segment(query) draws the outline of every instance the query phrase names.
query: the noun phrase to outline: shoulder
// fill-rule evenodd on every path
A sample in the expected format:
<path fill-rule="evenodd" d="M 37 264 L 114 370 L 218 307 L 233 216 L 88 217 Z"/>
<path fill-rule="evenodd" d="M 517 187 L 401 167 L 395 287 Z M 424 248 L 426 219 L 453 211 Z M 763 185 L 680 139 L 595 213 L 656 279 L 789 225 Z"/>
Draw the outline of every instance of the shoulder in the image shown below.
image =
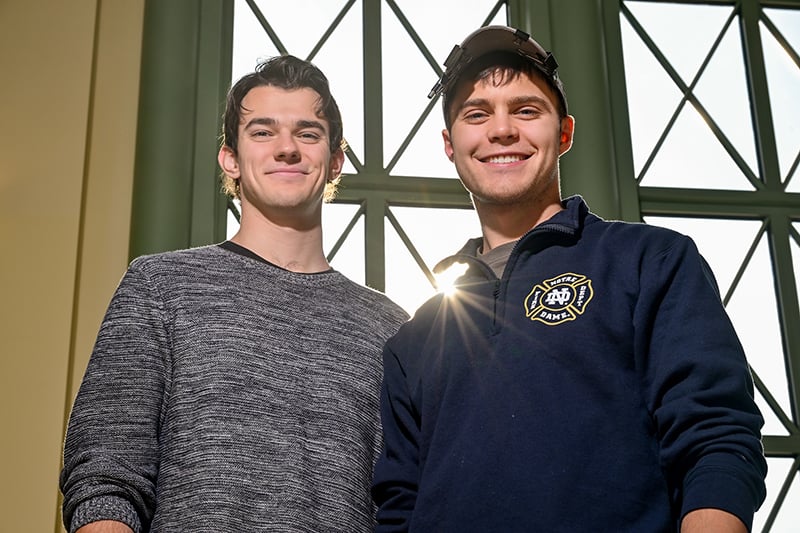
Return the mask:
<path fill-rule="evenodd" d="M 652 249 L 677 247 L 686 246 L 693 247 L 694 243 L 690 237 L 668 228 L 641 222 L 605 219 L 590 211 L 587 204 L 578 196 L 566 200 L 567 212 L 572 213 L 574 226 L 581 235 L 580 239 L 584 242 L 589 241 L 593 247 L 602 249 L 602 247 L 597 247 L 595 241 L 602 238 L 604 244 L 608 245 L 623 241 L 630 248 L 638 247 Z"/>
<path fill-rule="evenodd" d="M 689 236 L 668 228 L 644 223 L 635 223 L 619 221 L 603 221 L 591 230 L 587 224 L 587 244 L 598 250 L 600 260 L 624 265 L 628 269 L 632 268 L 640 274 L 636 277 L 649 283 L 669 283 L 680 275 L 698 280 L 704 280 L 718 292 L 717 282 L 712 270 L 693 239 Z"/>
<path fill-rule="evenodd" d="M 210 262 L 215 261 L 230 255 L 217 245 L 207 245 L 199 247 L 158 253 L 139 256 L 132 261 L 129 267 L 132 270 L 154 271 L 166 268 L 184 268 L 196 266 L 204 266 Z"/>
<path fill-rule="evenodd" d="M 139 290 L 155 291 L 164 297 L 168 294 L 173 294 L 185 291 L 203 292 L 215 287 L 232 284 L 246 275 L 247 269 L 241 266 L 245 263 L 235 255 L 215 245 L 209 245 L 201 247 L 165 252 L 140 256 L 131 261 L 121 283 L 121 287 L 129 287 Z"/>
<path fill-rule="evenodd" d="M 442 293 L 437 293 L 427 300 L 414 311 L 413 317 L 402 325 L 398 331 L 397 335 L 391 340 L 392 345 L 398 348 L 401 346 L 405 346 L 414 339 L 427 338 L 433 324 L 442 316 L 443 306 L 447 307 L 446 301 L 447 297 Z"/>
<path fill-rule="evenodd" d="M 143 276 L 153 281 L 177 278 L 185 279 L 194 278 L 198 280 L 240 275 L 245 269 L 241 267 L 251 261 L 243 256 L 229 252 L 217 245 L 208 245 L 204 246 L 140 256 L 131 261 L 128 270 L 128 275 Z"/>
<path fill-rule="evenodd" d="M 388 321 L 398 325 L 408 320 L 409 316 L 407 312 L 384 293 L 364 285 L 357 283 L 340 273 L 336 272 L 339 283 L 335 284 L 334 295 L 340 298 L 341 305 L 346 308 L 350 308 L 358 312 L 368 313 L 383 321 Z"/>
<path fill-rule="evenodd" d="M 641 222 L 613 221 L 604 220 L 593 216 L 592 219 L 588 219 L 584 229 L 584 237 L 591 241 L 600 240 L 602 244 L 612 250 L 617 249 L 624 251 L 628 254 L 638 251 L 646 253 L 666 253 L 670 252 L 696 250 L 695 242 L 688 236 L 671 229 Z"/>

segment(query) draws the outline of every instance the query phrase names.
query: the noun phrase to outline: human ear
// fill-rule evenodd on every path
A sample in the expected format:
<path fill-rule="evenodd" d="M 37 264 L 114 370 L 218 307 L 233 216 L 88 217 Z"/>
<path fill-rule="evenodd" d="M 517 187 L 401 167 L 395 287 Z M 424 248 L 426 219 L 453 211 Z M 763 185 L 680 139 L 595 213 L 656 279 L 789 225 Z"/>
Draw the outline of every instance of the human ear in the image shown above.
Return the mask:
<path fill-rule="evenodd" d="M 227 146 L 222 146 L 218 154 L 218 161 L 219 165 L 225 174 L 232 179 L 239 179 L 240 175 L 240 170 L 237 157 L 233 150 Z"/>
<path fill-rule="evenodd" d="M 344 152 L 340 147 L 331 155 L 329 173 L 327 182 L 331 182 L 337 179 L 341 174 L 343 167 L 345 157 Z"/>
<path fill-rule="evenodd" d="M 454 150 L 452 144 L 450 132 L 446 129 L 442 130 L 442 135 L 444 143 L 444 150 L 446 155 L 451 162 L 455 159 L 453 158 Z"/>
<path fill-rule="evenodd" d="M 561 120 L 560 144 L 559 151 L 559 155 L 562 155 L 568 151 L 571 147 L 573 142 L 575 121 L 574 116 L 568 115 Z"/>

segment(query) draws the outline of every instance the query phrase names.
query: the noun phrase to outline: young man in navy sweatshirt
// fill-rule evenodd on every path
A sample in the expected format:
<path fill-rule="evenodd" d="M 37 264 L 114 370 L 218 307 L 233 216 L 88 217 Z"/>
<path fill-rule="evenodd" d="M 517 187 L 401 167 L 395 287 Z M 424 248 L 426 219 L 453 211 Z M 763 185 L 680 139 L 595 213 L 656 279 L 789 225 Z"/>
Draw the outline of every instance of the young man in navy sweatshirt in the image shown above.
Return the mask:
<path fill-rule="evenodd" d="M 553 56 L 522 31 L 500 26 L 479 29 L 453 50 L 431 95 L 442 94 L 445 120 L 444 148 L 472 198 L 483 232 L 439 267 L 462 261 L 468 266 L 454 293 L 436 295 L 385 345 L 382 402 L 384 448 L 375 469 L 373 496 L 378 506 L 378 532 L 681 532 L 746 531 L 765 496 L 766 465 L 759 433 L 764 421 L 753 400 L 753 384 L 743 350 L 721 302 L 712 273 L 690 238 L 666 229 L 642 224 L 605 221 L 591 213 L 581 197 L 561 199 L 558 159 L 571 148 L 575 125 Z"/>

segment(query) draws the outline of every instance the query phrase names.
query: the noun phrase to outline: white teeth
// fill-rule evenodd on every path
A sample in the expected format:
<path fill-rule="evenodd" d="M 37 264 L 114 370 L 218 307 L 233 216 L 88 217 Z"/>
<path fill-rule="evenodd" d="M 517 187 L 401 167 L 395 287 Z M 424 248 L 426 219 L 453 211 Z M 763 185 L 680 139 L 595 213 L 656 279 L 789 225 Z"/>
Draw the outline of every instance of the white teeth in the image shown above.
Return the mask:
<path fill-rule="evenodd" d="M 521 156 L 515 155 L 506 155 L 502 156 L 496 156 L 488 158 L 485 162 L 492 163 L 511 163 L 519 161 L 523 159 Z"/>

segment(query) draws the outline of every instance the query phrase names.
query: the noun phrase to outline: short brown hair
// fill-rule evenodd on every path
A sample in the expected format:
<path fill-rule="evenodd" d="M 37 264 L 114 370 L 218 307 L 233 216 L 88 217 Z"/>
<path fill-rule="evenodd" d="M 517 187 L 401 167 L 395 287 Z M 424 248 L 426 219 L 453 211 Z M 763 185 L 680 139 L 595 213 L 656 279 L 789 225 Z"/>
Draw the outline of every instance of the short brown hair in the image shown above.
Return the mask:
<path fill-rule="evenodd" d="M 254 88 L 262 86 L 272 86 L 287 90 L 308 88 L 314 90 L 320 96 L 316 112 L 319 117 L 327 121 L 329 125 L 329 141 L 331 154 L 344 147 L 342 118 L 337 104 L 331 93 L 327 77 L 314 64 L 291 55 L 283 55 L 270 58 L 258 64 L 254 72 L 244 75 L 228 91 L 223 119 L 222 146 L 226 146 L 232 150 L 234 154 L 238 154 L 238 135 L 243 109 L 242 103 L 247 94 Z M 238 181 L 222 173 L 222 190 L 231 197 L 239 198 Z M 325 200 L 333 199 L 339 180 L 338 178 L 328 183 L 325 194 Z"/>
<path fill-rule="evenodd" d="M 452 124 L 452 109 L 453 99 L 459 89 L 468 83 L 474 83 L 480 80 L 492 79 L 501 85 L 511 82 L 523 74 L 533 78 L 535 77 L 545 81 L 552 91 L 552 95 L 558 104 L 557 109 L 561 119 L 567 115 L 565 90 L 559 78 L 550 78 L 546 76 L 532 63 L 520 55 L 506 52 L 488 53 L 475 60 L 460 73 L 456 81 L 445 90 L 442 95 L 442 102 L 445 125 L 449 132 Z"/>

